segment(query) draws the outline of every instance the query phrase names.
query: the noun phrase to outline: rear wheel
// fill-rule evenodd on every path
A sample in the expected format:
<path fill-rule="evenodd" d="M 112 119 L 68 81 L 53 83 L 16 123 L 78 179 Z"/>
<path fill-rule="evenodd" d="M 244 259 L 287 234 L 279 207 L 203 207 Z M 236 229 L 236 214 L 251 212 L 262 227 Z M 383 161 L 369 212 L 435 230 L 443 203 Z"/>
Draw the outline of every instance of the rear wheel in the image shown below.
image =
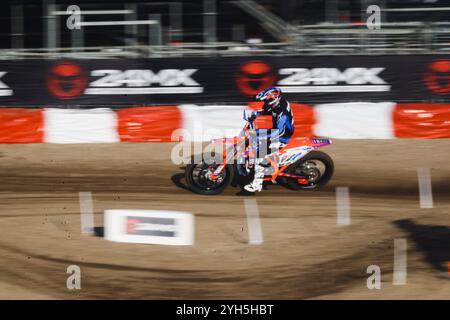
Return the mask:
<path fill-rule="evenodd" d="M 320 151 L 312 151 L 304 157 L 287 168 L 285 172 L 304 177 L 303 179 L 285 178 L 285 183 L 292 189 L 297 190 L 317 190 L 324 186 L 331 178 L 334 172 L 334 163 L 330 156 Z"/>
<path fill-rule="evenodd" d="M 213 195 L 220 194 L 230 183 L 233 177 L 233 167 L 230 165 L 226 165 L 219 176 L 214 180 L 210 178 L 210 173 L 216 169 L 217 165 L 208 164 L 203 161 L 199 163 L 187 165 L 185 171 L 185 175 L 187 184 L 192 191 L 199 194 L 208 195 Z"/>

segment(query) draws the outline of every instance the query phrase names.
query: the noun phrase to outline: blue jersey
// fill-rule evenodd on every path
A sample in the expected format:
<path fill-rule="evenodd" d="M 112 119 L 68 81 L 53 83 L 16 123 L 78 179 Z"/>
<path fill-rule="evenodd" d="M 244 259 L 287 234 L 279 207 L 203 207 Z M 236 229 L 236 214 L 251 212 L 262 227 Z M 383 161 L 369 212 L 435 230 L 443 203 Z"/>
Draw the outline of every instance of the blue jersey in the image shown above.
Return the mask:
<path fill-rule="evenodd" d="M 294 119 L 292 110 L 288 101 L 283 97 L 280 99 L 280 103 L 277 108 L 273 109 L 269 107 L 262 109 L 264 110 L 257 113 L 260 115 L 272 115 L 272 128 L 276 129 L 279 131 L 270 134 L 270 138 L 273 140 L 277 138 L 281 143 L 287 143 L 294 132 Z"/>

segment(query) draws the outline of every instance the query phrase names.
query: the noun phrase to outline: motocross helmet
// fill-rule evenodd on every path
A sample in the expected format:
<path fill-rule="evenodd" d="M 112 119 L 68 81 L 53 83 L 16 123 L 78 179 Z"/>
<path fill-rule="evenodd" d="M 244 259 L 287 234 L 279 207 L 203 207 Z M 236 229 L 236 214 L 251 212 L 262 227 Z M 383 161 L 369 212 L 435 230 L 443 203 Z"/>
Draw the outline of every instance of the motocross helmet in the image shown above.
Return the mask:
<path fill-rule="evenodd" d="M 257 100 L 264 101 L 264 108 L 269 107 L 273 109 L 277 108 L 280 103 L 281 95 L 281 89 L 278 87 L 269 87 L 259 93 L 256 97 Z"/>

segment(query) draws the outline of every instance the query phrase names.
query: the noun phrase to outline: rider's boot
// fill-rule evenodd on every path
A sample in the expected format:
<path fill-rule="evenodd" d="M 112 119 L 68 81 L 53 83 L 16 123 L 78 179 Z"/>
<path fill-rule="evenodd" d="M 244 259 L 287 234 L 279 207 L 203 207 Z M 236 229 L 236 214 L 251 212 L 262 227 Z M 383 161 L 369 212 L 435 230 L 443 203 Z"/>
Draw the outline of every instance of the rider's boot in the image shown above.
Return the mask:
<path fill-rule="evenodd" d="M 261 161 L 256 161 L 255 166 L 255 173 L 253 181 L 249 184 L 243 187 L 246 191 L 251 192 L 261 191 L 263 186 L 264 170 L 265 168 L 261 165 Z"/>

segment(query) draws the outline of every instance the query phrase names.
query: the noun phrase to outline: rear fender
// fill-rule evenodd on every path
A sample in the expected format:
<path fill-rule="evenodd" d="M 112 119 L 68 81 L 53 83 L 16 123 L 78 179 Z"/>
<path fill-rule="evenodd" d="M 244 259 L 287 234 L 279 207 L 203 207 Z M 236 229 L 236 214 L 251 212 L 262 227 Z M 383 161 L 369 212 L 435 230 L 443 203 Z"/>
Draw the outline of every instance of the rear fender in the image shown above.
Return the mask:
<path fill-rule="evenodd" d="M 285 166 L 293 163 L 297 161 L 306 155 L 310 152 L 315 149 L 313 146 L 299 146 L 301 147 L 297 147 L 286 149 L 280 154 L 279 159 L 278 166 Z"/>
<path fill-rule="evenodd" d="M 310 143 L 309 145 L 315 149 L 319 148 L 332 144 L 332 140 L 331 139 L 327 139 L 313 138 Z"/>

